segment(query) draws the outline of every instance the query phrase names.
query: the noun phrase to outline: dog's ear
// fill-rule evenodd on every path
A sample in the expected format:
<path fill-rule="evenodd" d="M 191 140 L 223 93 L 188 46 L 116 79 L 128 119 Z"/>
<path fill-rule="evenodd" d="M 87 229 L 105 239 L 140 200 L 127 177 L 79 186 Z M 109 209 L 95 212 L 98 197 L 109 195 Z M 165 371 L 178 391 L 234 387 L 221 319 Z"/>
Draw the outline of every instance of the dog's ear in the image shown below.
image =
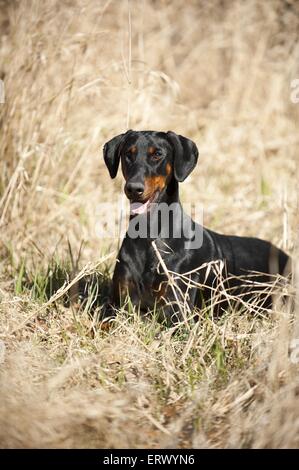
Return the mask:
<path fill-rule="evenodd" d="M 105 144 L 103 150 L 104 160 L 107 167 L 109 171 L 111 178 L 115 178 L 118 170 L 120 159 L 121 150 L 124 143 L 128 134 L 132 130 L 130 130 L 125 133 L 116 136 L 106 143 Z"/>
<path fill-rule="evenodd" d="M 174 175 L 177 181 L 180 182 L 184 181 L 188 175 L 189 175 L 196 165 L 198 157 L 198 150 L 196 144 L 191 140 L 187 138 L 177 134 L 169 130 L 166 135 L 173 148 L 174 156 Z"/>

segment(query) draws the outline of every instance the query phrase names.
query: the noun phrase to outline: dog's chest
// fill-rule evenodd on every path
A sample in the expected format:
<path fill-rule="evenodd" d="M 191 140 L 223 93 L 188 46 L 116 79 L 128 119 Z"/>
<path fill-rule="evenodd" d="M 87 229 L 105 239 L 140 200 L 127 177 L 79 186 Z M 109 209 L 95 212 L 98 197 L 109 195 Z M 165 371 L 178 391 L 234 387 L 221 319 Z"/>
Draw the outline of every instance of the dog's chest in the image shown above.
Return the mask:
<path fill-rule="evenodd" d="M 155 257 L 151 257 L 145 264 L 144 270 L 141 275 L 140 290 L 140 296 L 141 306 L 144 308 L 153 308 L 156 302 L 161 300 L 166 292 L 167 278 L 161 266 L 162 265 L 158 265 L 158 261 Z"/>

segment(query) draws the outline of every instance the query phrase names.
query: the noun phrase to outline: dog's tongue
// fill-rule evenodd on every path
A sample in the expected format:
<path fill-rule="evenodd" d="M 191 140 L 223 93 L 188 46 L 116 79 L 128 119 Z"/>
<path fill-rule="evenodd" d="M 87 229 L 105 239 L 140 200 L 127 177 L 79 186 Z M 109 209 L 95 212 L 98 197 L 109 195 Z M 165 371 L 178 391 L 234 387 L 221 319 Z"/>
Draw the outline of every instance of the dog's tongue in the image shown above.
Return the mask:
<path fill-rule="evenodd" d="M 133 215 L 138 214 L 142 214 L 146 212 L 149 204 L 150 202 L 150 200 L 149 200 L 145 202 L 146 203 L 136 202 L 130 203 L 130 213 Z"/>

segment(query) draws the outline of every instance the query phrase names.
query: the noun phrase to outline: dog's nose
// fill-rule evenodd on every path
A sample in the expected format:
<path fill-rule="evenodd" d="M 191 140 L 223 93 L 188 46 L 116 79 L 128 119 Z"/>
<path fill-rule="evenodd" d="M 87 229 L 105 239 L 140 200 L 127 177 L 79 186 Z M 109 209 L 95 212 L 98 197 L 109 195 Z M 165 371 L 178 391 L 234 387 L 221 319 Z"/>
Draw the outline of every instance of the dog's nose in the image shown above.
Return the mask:
<path fill-rule="evenodd" d="M 138 198 L 141 197 L 145 189 L 143 184 L 139 182 L 128 182 L 126 185 L 126 191 L 129 198 L 134 198 L 134 197 Z"/>

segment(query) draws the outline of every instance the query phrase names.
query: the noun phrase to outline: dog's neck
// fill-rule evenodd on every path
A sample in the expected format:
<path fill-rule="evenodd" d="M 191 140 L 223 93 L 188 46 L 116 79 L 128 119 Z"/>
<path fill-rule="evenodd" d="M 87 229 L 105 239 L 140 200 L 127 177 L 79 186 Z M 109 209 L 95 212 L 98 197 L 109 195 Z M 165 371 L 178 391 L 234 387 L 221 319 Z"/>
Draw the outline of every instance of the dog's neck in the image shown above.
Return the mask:
<path fill-rule="evenodd" d="M 179 185 L 177 181 L 173 176 L 171 180 L 169 183 L 166 188 L 164 193 L 161 198 L 161 201 L 158 202 L 164 202 L 170 205 L 170 204 L 175 203 L 179 203 L 180 205 L 179 192 Z"/>

